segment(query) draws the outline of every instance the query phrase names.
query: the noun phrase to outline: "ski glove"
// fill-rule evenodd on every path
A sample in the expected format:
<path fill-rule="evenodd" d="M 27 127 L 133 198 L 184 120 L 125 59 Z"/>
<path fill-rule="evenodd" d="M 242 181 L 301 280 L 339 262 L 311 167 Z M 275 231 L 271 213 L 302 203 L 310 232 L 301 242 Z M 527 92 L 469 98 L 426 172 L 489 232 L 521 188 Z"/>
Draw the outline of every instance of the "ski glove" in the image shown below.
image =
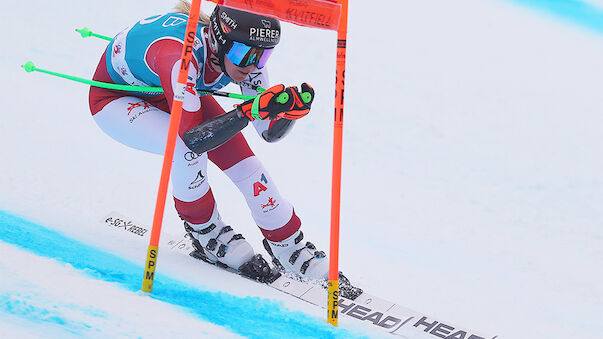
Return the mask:
<path fill-rule="evenodd" d="M 288 111 L 284 113 L 283 118 L 291 120 L 300 119 L 309 113 L 312 103 L 314 99 L 315 93 L 312 87 L 308 83 L 303 83 L 301 86 L 302 92 L 300 93 L 296 86 L 287 88 L 292 89 L 291 91 L 293 95 L 293 107 Z"/>
<path fill-rule="evenodd" d="M 301 95 L 296 87 L 286 87 L 283 85 L 277 85 L 270 88 L 253 99 L 247 101 L 238 106 L 243 114 L 252 121 L 256 119 L 263 120 L 277 120 L 281 118 L 292 120 L 298 119 L 304 116 L 309 112 L 311 104 L 314 98 L 314 90 L 305 82 L 302 86 L 302 91 Z"/>

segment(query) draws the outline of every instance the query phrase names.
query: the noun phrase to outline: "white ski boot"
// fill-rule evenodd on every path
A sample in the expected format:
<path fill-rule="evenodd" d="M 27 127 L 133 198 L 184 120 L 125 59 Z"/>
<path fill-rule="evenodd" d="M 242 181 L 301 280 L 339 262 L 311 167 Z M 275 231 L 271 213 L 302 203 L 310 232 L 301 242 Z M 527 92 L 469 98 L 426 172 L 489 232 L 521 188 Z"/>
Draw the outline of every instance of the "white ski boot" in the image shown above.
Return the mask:
<path fill-rule="evenodd" d="M 254 256 L 254 251 L 252 247 L 244 238 L 241 234 L 236 234 L 231 226 L 227 226 L 219 219 L 215 218 L 208 224 L 199 225 L 191 224 L 185 221 L 184 226 L 190 237 L 199 258 L 211 263 L 218 265 L 227 266 L 236 270 L 239 270 L 243 264 L 250 262 Z"/>
<path fill-rule="evenodd" d="M 297 276 L 302 278 L 306 278 L 316 280 L 326 280 L 328 276 L 329 266 L 328 260 L 324 252 L 318 251 L 312 243 L 308 242 L 303 242 L 303 233 L 299 230 L 290 237 L 280 242 L 275 242 L 264 239 L 263 242 L 265 248 L 272 258 L 275 266 L 284 271 L 291 272 Z"/>

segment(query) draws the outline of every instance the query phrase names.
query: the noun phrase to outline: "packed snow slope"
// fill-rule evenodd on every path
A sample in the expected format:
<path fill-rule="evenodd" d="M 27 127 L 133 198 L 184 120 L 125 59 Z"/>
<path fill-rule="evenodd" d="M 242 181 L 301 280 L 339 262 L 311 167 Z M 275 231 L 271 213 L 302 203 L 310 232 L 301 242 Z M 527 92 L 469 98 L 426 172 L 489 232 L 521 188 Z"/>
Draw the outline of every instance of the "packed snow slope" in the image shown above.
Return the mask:
<path fill-rule="evenodd" d="M 237 297 L 227 293 L 201 290 L 189 284 L 164 276 L 157 275 L 151 298 L 121 291 L 111 285 L 116 285 L 133 292 L 140 291 L 140 274 L 143 268 L 123 259 L 65 237 L 58 233 L 20 219 L 0 213 L 0 245 L 5 253 L 0 260 L 0 270 L 9 283 L 0 285 L 0 313 L 20 317 L 33 322 L 34 330 L 44 327 L 83 337 L 130 337 L 185 338 L 194 333 L 196 337 L 230 337 L 236 335 L 215 325 L 220 325 L 248 338 L 280 338 L 285 331 L 292 337 L 306 338 L 321 337 L 348 338 L 357 336 L 344 330 L 337 330 L 332 326 L 299 312 L 291 312 L 278 303 L 255 297 Z M 5 242 L 47 258 L 36 258 L 9 246 Z M 103 282 L 83 277 L 81 272 Z M 182 261 L 195 259 L 180 256 Z M 198 317 L 211 323 L 200 322 Z M 19 265 L 26 261 L 30 266 Z M 46 259 L 55 259 L 58 263 Z"/>
<path fill-rule="evenodd" d="M 350 2 L 346 80 L 340 262 L 343 272 L 365 288 L 407 307 L 502 338 L 598 338 L 603 331 L 603 163 L 601 142 L 603 69 L 603 32 L 592 17 L 601 17 L 602 1 L 532 1 L 474 0 L 442 0 L 361 2 Z M 170 10 L 173 4 L 162 0 L 83 2 L 73 1 L 53 2 L 36 0 L 28 2 L 9 1 L 1 20 L 4 48 L 0 56 L 4 113 L 0 131 L 0 210 L 26 218 L 64 236 L 141 267 L 147 249 L 107 231 L 98 222 L 108 211 L 117 210 L 150 225 L 162 158 L 124 147 L 103 134 L 90 119 L 86 86 L 40 74 L 27 74 L 18 67 L 30 59 L 39 67 L 90 78 L 106 45 L 102 40 L 82 40 L 73 29 L 87 26 L 97 33 L 112 35 L 141 18 Z M 104 333 L 118 320 L 126 333 L 148 337 L 169 331 L 161 321 L 151 322 L 153 331 L 139 332 L 145 315 L 121 315 L 121 301 L 166 314 L 177 325 L 176 336 L 189 328 L 207 336 L 248 336 L 246 331 L 159 300 L 135 295 L 131 287 L 82 273 L 86 270 L 27 246 L 28 236 L 12 242 L 2 237 L 0 256 L 13 259 L 0 261 L 1 326 L 8 334 L 38 336 L 86 335 L 88 326 Z M 252 129 L 245 131 L 246 138 L 302 219 L 304 234 L 321 249 L 328 249 L 335 43 L 336 33 L 283 25 L 283 40 L 268 65 L 273 83 L 298 84 L 307 80 L 318 92 L 312 111 L 285 140 L 276 144 L 264 144 Z M 318 327 L 324 312 L 215 270 L 192 271 L 184 258 L 161 251 L 158 272 L 199 292 L 224 292 L 233 298 L 275 299 L 284 312 L 304 312 L 317 320 L 300 317 L 295 324 L 311 323 Z M 261 238 L 237 189 L 212 165 L 208 174 L 221 214 L 261 251 Z M 37 294 L 31 271 L 43 266 L 45 276 L 60 275 Z M 181 232 L 180 222 L 170 202 L 166 209 L 164 232 Z M 33 325 L 32 314 L 47 314 L 55 306 L 59 311 L 55 322 L 41 328 Z M 30 303 L 18 309 L 5 297 L 23 294 Z M 64 284 L 68 283 L 81 295 L 64 297 Z M 344 330 L 364 334 L 343 320 Z M 43 231 L 32 228 L 31 241 Z M 87 305 L 85 292 L 94 297 Z M 227 108 L 236 101 L 222 101 Z"/>
<path fill-rule="evenodd" d="M 70 241 L 53 232 L 15 218 L 2 214 L 0 252 L 0 272 L 2 276 L 0 287 L 0 338 L 22 338 L 29 335 L 33 338 L 53 337 L 60 338 L 83 337 L 167 337 L 182 338 L 195 332 L 200 337 L 237 337 L 235 334 L 208 322 L 195 321 L 187 311 L 208 312 L 213 308 L 208 308 L 204 301 L 214 301 L 222 296 L 218 293 L 202 294 L 189 286 L 181 297 L 190 297 L 195 294 L 201 299 L 186 311 L 162 302 L 130 292 L 140 288 L 131 273 L 141 270 L 112 255 L 103 254 L 88 246 L 77 246 L 77 242 Z M 168 293 L 184 286 L 159 287 L 154 296 L 169 297 Z M 25 232 L 31 235 L 29 242 L 21 242 Z M 157 279 L 163 283 L 171 283 L 163 279 Z M 21 249 L 11 245 L 17 242 Z"/>

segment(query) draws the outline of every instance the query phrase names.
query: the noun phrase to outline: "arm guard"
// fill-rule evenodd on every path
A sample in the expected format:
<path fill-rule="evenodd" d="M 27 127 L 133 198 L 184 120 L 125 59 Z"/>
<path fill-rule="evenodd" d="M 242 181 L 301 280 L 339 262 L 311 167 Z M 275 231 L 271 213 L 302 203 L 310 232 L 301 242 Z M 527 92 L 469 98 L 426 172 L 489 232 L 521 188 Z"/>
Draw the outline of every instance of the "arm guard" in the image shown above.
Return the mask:
<path fill-rule="evenodd" d="M 248 125 L 249 121 L 240 111 L 235 109 L 229 112 L 207 120 L 195 126 L 182 135 L 182 139 L 189 149 L 198 154 L 204 153 L 214 149 L 224 144 L 244 128 Z"/>

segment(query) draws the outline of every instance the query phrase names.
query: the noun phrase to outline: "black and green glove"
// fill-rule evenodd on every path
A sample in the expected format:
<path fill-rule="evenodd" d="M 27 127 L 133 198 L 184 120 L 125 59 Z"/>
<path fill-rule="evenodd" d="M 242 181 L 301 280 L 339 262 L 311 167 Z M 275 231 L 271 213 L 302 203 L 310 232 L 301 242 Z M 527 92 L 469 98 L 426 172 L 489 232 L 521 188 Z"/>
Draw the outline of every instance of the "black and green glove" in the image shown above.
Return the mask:
<path fill-rule="evenodd" d="M 292 120 L 298 119 L 308 114 L 314 98 L 314 90 L 306 83 L 302 83 L 302 93 L 299 93 L 297 87 L 286 87 L 281 84 L 272 87 L 262 93 L 255 98 L 247 101 L 238 106 L 245 116 L 251 120 L 277 120 L 281 118 Z"/>

